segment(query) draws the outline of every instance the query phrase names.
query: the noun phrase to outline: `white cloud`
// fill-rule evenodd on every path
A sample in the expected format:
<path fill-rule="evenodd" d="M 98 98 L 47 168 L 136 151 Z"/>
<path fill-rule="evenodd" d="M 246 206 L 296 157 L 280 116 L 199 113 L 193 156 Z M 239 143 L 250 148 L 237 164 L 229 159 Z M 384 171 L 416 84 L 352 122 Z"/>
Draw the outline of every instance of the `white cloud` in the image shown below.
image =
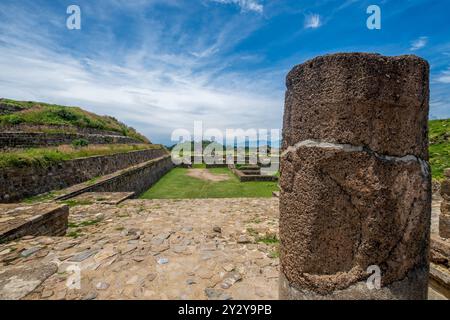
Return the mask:
<path fill-rule="evenodd" d="M 320 15 L 316 14 L 311 14 L 307 16 L 305 20 L 305 28 L 307 29 L 311 28 L 312 29 L 319 28 L 322 24 Z"/>
<path fill-rule="evenodd" d="M 222 87 L 204 85 L 204 78 L 210 75 L 196 75 L 162 69 L 156 70 L 141 70 L 113 65 L 97 61 L 81 62 L 69 56 L 61 55 L 49 51 L 36 55 L 16 48 L 12 49 L 0 48 L 0 68 L 4 77 L 0 77 L 0 96 L 4 97 L 81 106 L 91 111 L 114 116 L 128 123 L 132 124 L 151 138 L 155 135 L 169 137 L 170 132 L 176 128 L 190 128 L 194 121 L 201 120 L 207 125 L 221 129 L 263 125 L 269 125 L 274 113 L 281 113 L 278 99 L 272 95 L 262 93 L 254 87 L 250 88 L 245 82 L 228 78 L 228 82 L 238 81 L 240 89 L 236 90 L 233 85 L 227 85 L 226 80 Z"/>
<path fill-rule="evenodd" d="M 428 37 L 421 37 L 411 42 L 411 46 L 410 50 L 412 51 L 416 51 L 421 49 L 425 47 L 428 43 Z"/>
<path fill-rule="evenodd" d="M 238 5 L 241 9 L 243 11 L 251 11 L 259 13 L 262 13 L 264 9 L 264 6 L 256 0 L 211 0 L 211 1 L 224 4 L 233 4 Z"/>
<path fill-rule="evenodd" d="M 140 47 L 125 50 L 114 46 L 115 42 L 105 42 L 107 48 L 98 55 L 87 55 L 65 50 L 51 34 L 30 33 L 29 30 L 38 30 L 33 19 L 19 20 L 14 23 L 9 21 L 0 24 L 0 97 L 79 106 L 93 112 L 114 116 L 139 130 L 155 142 L 169 143 L 171 132 L 177 128 L 191 129 L 194 121 L 204 121 L 205 127 L 213 127 L 223 130 L 227 128 L 277 128 L 281 125 L 283 91 L 273 90 L 273 75 L 270 71 L 241 73 L 222 71 L 236 58 L 229 54 L 226 59 L 214 57 L 214 53 L 236 43 L 253 30 L 244 28 L 235 21 L 231 21 L 218 33 L 212 32 L 194 36 L 198 43 L 183 38 L 196 53 L 177 52 L 162 45 L 164 34 L 153 33 L 151 39 L 144 39 Z M 242 31 L 236 37 L 236 27 Z M 82 47 L 89 49 L 89 43 Z"/>
<path fill-rule="evenodd" d="M 439 82 L 443 83 L 450 84 L 450 69 L 447 69 L 449 70 L 443 72 L 438 76 L 436 80 Z"/>

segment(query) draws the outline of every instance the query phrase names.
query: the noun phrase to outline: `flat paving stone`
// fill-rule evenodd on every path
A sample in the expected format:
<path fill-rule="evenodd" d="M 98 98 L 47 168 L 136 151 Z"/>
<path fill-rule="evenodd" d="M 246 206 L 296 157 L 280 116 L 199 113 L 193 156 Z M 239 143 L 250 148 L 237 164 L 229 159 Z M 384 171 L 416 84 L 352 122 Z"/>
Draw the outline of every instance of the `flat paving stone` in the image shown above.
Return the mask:
<path fill-rule="evenodd" d="M 70 262 L 81 262 L 87 259 L 98 252 L 94 251 L 95 250 L 88 250 L 83 252 L 82 252 L 76 255 L 69 259 Z"/>
<path fill-rule="evenodd" d="M 279 269 L 278 242 L 266 244 L 260 239 L 278 237 L 278 198 L 260 199 L 202 199 L 180 200 L 127 200 L 117 205 L 103 203 L 75 206 L 70 209 L 68 235 L 59 237 L 29 237 L 0 244 L 0 298 L 33 300 L 46 299 L 102 300 L 107 299 L 191 299 L 195 300 L 216 299 L 223 300 L 232 299 L 255 300 L 277 299 Z M 66 284 L 75 281 L 79 271 L 80 288 L 69 288 Z M 103 219 L 97 219 L 100 212 Z"/>
<path fill-rule="evenodd" d="M 278 299 L 278 280 L 279 272 L 278 243 L 265 243 L 260 239 L 278 237 L 278 199 L 274 198 L 259 199 L 202 199 L 180 200 L 126 200 L 118 205 L 99 203 L 72 207 L 69 216 L 70 227 L 67 237 L 33 237 L 0 244 L 0 297 L 35 300 L 40 299 L 95 299 L 99 300 L 110 299 L 190 299 L 197 300 L 214 299 L 223 300 L 232 299 L 255 300 Z M 68 288 L 67 284 L 76 274 L 79 267 L 80 288 Z M 26 258 L 22 254 L 26 250 L 32 250 Z M 37 266 L 48 266 L 39 272 Z M 38 246 L 44 249 L 32 253 Z M 100 212 L 103 219 L 97 219 Z"/>

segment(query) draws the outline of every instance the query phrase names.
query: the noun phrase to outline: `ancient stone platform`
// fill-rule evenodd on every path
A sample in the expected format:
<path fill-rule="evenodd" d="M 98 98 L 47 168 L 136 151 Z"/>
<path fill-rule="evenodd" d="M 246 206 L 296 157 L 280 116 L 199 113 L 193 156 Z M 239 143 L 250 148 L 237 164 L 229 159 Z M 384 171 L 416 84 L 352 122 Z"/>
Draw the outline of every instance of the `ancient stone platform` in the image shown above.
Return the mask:
<path fill-rule="evenodd" d="M 0 298 L 7 299 L 248 299 L 261 300 L 278 298 L 278 254 L 277 245 L 278 221 L 278 199 L 263 199 L 151 200 L 128 200 L 118 205 L 98 204 L 74 206 L 70 210 L 70 227 L 66 237 L 27 237 L 21 240 L 0 244 Z M 80 268 L 81 284 L 79 289 L 70 287 L 74 268 Z"/>
<path fill-rule="evenodd" d="M 169 171 L 174 167 L 169 154 L 162 157 L 154 159 L 117 171 L 111 174 L 105 175 L 91 181 L 87 181 L 58 191 L 54 200 L 68 200 L 83 194 L 90 193 L 132 193 L 136 196 L 147 190 Z"/>
<path fill-rule="evenodd" d="M 430 258 L 431 262 L 430 269 L 430 285 L 435 291 L 448 298 L 450 298 L 450 168 L 444 171 L 446 179 L 441 183 L 440 198 L 436 197 L 433 207 L 438 207 L 433 213 Z"/>
<path fill-rule="evenodd" d="M 65 234 L 68 224 L 69 207 L 63 205 L 46 203 L 44 204 L 31 205 L 21 204 L 0 204 L 0 243 L 16 239 L 25 236 L 60 236 Z"/>

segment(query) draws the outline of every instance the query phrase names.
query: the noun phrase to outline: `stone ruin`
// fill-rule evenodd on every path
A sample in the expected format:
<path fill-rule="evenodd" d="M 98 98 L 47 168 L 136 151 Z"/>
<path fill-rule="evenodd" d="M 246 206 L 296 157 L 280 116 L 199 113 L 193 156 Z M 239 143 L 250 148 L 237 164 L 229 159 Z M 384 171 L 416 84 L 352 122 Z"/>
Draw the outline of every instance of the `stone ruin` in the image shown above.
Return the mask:
<path fill-rule="evenodd" d="M 248 164 L 240 166 L 237 166 L 233 164 L 232 165 L 228 165 L 228 167 L 239 180 L 241 182 L 246 182 L 257 181 L 261 182 L 264 181 L 269 182 L 273 182 L 278 181 L 278 177 L 274 175 L 263 174 L 261 165 L 254 165 Z"/>
<path fill-rule="evenodd" d="M 24 204 L 20 205 L 16 204 L 0 204 L 0 243 L 15 240 L 25 236 L 64 236 L 68 227 L 69 207 L 65 205 L 45 203 L 45 204 L 28 205 Z"/>
<path fill-rule="evenodd" d="M 427 62 L 415 56 L 386 57 L 374 54 L 355 53 L 330 55 L 316 58 L 294 68 L 287 77 L 287 88 L 284 121 L 281 166 L 280 222 L 281 256 L 280 299 L 426 299 L 428 286 L 430 222 L 431 216 L 431 178 L 428 158 L 429 66 Z M 381 287 L 376 287 L 376 277 L 372 286 L 367 284 L 376 274 L 371 273 L 378 268 Z"/>
<path fill-rule="evenodd" d="M 208 163 L 203 156 L 199 157 L 205 165 L 207 169 L 216 168 L 227 168 L 238 178 L 240 182 L 276 182 L 280 179 L 275 174 L 279 167 L 279 155 L 272 155 L 270 158 L 270 162 L 266 161 L 263 161 L 256 156 L 252 157 L 250 156 L 246 156 L 241 159 L 236 156 L 230 158 L 224 157 L 219 157 L 212 163 Z M 195 164 L 195 157 L 191 156 L 190 163 L 184 163 L 179 166 L 192 169 L 192 164 Z"/>
<path fill-rule="evenodd" d="M 441 206 L 441 213 L 439 217 L 439 233 L 442 238 L 450 239 L 450 169 L 445 170 L 445 175 L 446 179 L 444 181 L 441 185 L 441 195 L 443 199 Z"/>
<path fill-rule="evenodd" d="M 431 245 L 430 258 L 431 262 L 430 267 L 430 287 L 441 294 L 446 297 L 450 297 L 450 169 L 446 169 L 444 174 L 445 178 L 441 185 L 441 192 L 442 200 L 440 208 L 440 212 L 438 221 L 439 227 L 437 231 L 431 237 Z"/>
<path fill-rule="evenodd" d="M 440 219 L 440 238 L 431 240 L 431 271 L 429 262 L 431 205 L 431 180 L 428 156 L 429 67 L 427 62 L 414 56 L 388 57 L 371 54 L 337 54 L 316 58 L 294 68 L 288 76 L 281 162 L 280 225 L 280 264 L 279 294 L 281 299 L 427 299 L 429 272 L 433 281 L 450 281 L 441 267 L 449 268 L 450 246 L 448 241 L 450 208 L 450 170 L 446 171 L 447 180 L 442 184 L 442 213 Z M 114 297 L 108 287 L 113 281 L 108 278 L 109 283 L 94 283 L 98 291 L 67 292 L 62 283 L 53 283 L 52 275 L 68 265 L 39 264 L 47 262 L 45 254 L 82 263 L 85 268 L 96 265 L 93 279 L 119 268 L 124 260 L 141 272 L 147 272 L 154 255 L 164 252 L 164 256 L 186 269 L 185 252 L 189 246 L 176 243 L 169 249 L 169 238 L 177 239 L 194 231 L 198 232 L 202 241 L 210 241 L 203 235 L 209 231 L 215 240 L 224 231 L 219 227 L 212 228 L 211 223 L 242 228 L 241 223 L 254 228 L 260 218 L 277 229 L 277 203 L 274 199 L 252 200 L 251 204 L 242 199 L 172 202 L 138 202 L 126 204 L 123 210 L 128 215 L 122 220 L 118 219 L 116 207 L 99 207 L 100 204 L 118 204 L 133 195 L 129 192 L 109 193 L 118 189 L 141 188 L 135 181 L 150 164 L 140 164 L 133 169 L 103 177 L 93 185 L 86 183 L 71 187 L 59 197 L 94 202 L 88 209 L 76 208 L 71 211 L 79 219 L 86 218 L 86 212 L 96 220 L 100 209 L 107 210 L 105 220 L 88 230 L 101 230 L 102 234 L 90 232 L 81 240 L 65 238 L 48 238 L 63 235 L 68 226 L 68 206 L 48 204 L 28 206 L 1 205 L 0 262 L 5 269 L 0 278 L 0 298 L 78 298 L 89 299 Z M 261 283 L 255 296 L 272 298 L 278 277 L 278 261 L 272 261 L 259 250 L 248 250 L 247 260 L 262 267 L 242 280 L 232 264 L 223 267 L 233 281 L 245 281 L 247 288 L 256 281 Z M 223 292 L 232 282 L 223 282 L 220 289 L 205 288 L 207 298 L 224 298 Z M 203 250 L 191 249 L 203 262 L 203 252 L 231 253 L 206 243 L 202 243 Z M 160 298 L 157 291 L 133 290 L 127 297 Z M 256 247 L 247 236 L 233 230 L 237 244 Z M 200 281 L 206 286 L 216 270 L 214 265 L 212 270 L 201 270 Z M 9 290 L 17 277 L 28 283 L 32 280 L 35 286 Z M 248 166 L 239 168 L 245 175 L 257 175 L 262 167 Z M 110 252 L 99 244 L 105 236 L 119 252 Z M 145 239 L 142 254 L 133 245 L 142 235 Z M 170 283 L 173 287 L 163 293 L 176 292 L 184 278 Z M 214 216 L 205 216 L 205 208 L 210 202 L 214 208 L 222 206 L 221 210 L 206 210 Z M 165 229 L 174 224 L 181 234 L 173 235 Z M 152 222 L 148 224 L 142 209 L 153 213 Z M 162 203 L 169 206 L 170 215 L 159 209 Z M 378 267 L 380 283 L 372 272 Z M 13 251 L 7 242 L 16 239 Z M 190 227 L 192 214 L 197 228 Z M 234 294 L 250 291 L 236 288 Z M 187 208 L 200 208 L 195 212 L 182 210 Z M 231 252 L 242 259 L 242 251 Z M 155 279 L 157 273 L 150 273 L 150 282 Z M 118 233 L 124 222 L 128 228 Z M 158 225 L 162 233 L 153 235 Z M 170 261 L 158 259 L 158 265 Z M 132 267 L 128 266 L 120 272 L 124 273 Z M 249 212 L 256 218 L 248 219 Z M 228 214 L 220 215 L 223 209 Z"/>

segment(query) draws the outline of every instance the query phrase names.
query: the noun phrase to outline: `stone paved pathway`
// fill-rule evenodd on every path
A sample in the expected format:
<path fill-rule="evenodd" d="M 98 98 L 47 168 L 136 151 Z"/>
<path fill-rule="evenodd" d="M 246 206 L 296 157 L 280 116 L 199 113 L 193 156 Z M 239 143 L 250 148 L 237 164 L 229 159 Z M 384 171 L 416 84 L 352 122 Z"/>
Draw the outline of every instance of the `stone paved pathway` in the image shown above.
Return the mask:
<path fill-rule="evenodd" d="M 26 237 L 22 240 L 0 245 L 0 298 L 47 299 L 271 299 L 278 299 L 278 277 L 279 267 L 277 242 L 278 224 L 278 199 L 207 199 L 201 200 L 128 200 L 119 205 L 98 204 L 77 206 L 70 209 L 70 228 L 66 237 Z M 81 285 L 78 290 L 76 278 L 77 268 L 81 270 Z"/>

